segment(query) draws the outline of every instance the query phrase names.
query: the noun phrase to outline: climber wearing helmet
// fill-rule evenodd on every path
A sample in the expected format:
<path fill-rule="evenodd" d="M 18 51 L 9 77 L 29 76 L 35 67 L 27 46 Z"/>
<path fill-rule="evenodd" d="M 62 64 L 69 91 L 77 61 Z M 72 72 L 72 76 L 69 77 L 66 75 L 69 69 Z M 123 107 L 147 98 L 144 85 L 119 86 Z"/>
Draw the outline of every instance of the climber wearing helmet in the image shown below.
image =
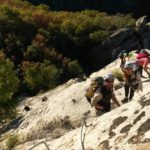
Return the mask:
<path fill-rule="evenodd" d="M 97 88 L 97 89 L 94 94 L 94 95 L 91 100 L 91 105 L 95 107 L 96 111 L 97 116 L 98 115 L 102 113 L 100 112 L 106 112 L 110 111 L 111 107 L 111 105 L 110 100 L 112 99 L 114 103 L 118 106 L 120 106 L 119 102 L 117 100 L 115 95 L 113 91 L 114 82 L 114 78 L 112 74 L 110 73 L 108 74 L 103 77 L 104 81 L 103 85 L 101 87 Z"/>
<path fill-rule="evenodd" d="M 132 100 L 132 99 L 134 95 L 135 90 L 139 91 L 140 90 L 142 91 L 143 88 L 142 87 L 141 76 L 139 71 L 138 70 L 134 70 L 134 64 L 133 66 L 132 62 L 126 62 L 124 66 L 124 72 L 123 70 L 125 82 L 124 86 L 125 92 L 125 98 L 121 101 L 124 103 Z M 130 91 L 130 95 L 129 93 Z"/>

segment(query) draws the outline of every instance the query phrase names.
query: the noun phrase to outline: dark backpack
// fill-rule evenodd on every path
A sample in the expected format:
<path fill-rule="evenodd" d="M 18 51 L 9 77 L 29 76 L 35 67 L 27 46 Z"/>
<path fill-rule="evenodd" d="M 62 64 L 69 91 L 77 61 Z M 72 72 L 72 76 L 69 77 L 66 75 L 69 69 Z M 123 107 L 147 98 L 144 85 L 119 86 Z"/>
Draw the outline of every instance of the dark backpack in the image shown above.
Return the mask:
<path fill-rule="evenodd" d="M 88 102 L 91 102 L 91 98 L 95 95 L 94 94 L 98 87 L 101 87 L 103 85 L 104 81 L 103 77 L 99 76 L 101 77 L 96 77 L 92 82 L 90 85 L 90 87 L 86 90 L 85 97 L 87 98 Z"/>
<path fill-rule="evenodd" d="M 125 53 L 128 54 L 127 50 L 123 50 L 119 53 L 118 58 L 123 58 Z"/>

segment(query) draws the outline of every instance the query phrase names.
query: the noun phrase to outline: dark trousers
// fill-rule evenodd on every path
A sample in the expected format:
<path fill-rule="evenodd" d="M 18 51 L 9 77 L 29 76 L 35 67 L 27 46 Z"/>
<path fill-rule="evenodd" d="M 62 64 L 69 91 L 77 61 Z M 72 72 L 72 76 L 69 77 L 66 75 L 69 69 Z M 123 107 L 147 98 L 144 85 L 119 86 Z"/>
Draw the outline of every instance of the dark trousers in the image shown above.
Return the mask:
<path fill-rule="evenodd" d="M 144 66 L 139 66 L 139 68 L 138 69 L 142 77 L 143 67 Z"/>
<path fill-rule="evenodd" d="M 131 101 L 134 95 L 135 90 L 138 88 L 138 84 L 134 85 L 134 86 L 126 84 L 124 85 L 125 93 L 125 97 L 128 97 Z M 129 98 L 128 96 L 129 94 Z"/>

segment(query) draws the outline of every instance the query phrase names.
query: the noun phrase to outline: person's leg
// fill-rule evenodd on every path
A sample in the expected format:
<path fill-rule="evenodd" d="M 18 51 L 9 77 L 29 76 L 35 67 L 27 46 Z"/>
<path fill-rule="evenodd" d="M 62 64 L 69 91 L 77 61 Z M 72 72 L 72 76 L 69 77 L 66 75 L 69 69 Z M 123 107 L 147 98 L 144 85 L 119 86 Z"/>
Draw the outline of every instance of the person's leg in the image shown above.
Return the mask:
<path fill-rule="evenodd" d="M 100 116 L 104 114 L 105 112 L 99 109 L 96 109 L 95 107 L 95 112 L 96 116 Z"/>
<path fill-rule="evenodd" d="M 129 89 L 129 85 L 127 84 L 124 85 L 125 94 L 125 98 L 121 101 L 123 102 L 127 102 L 128 100 Z"/>
<path fill-rule="evenodd" d="M 130 88 L 130 93 L 129 100 L 131 101 L 134 95 L 135 90 L 132 88 Z"/>
<path fill-rule="evenodd" d="M 130 91 L 129 100 L 131 101 L 134 95 L 135 90 L 137 90 L 139 85 L 137 84 L 135 85 L 131 87 L 130 86 Z"/>
<path fill-rule="evenodd" d="M 109 112 L 111 109 L 111 103 L 106 103 L 108 104 L 104 104 L 104 112 Z"/>
<path fill-rule="evenodd" d="M 91 98 L 86 97 L 87 101 L 91 104 Z"/>
<path fill-rule="evenodd" d="M 138 71 L 139 71 L 142 78 L 148 78 L 144 76 L 143 75 L 143 66 L 141 65 L 139 65 Z"/>
<path fill-rule="evenodd" d="M 142 77 L 143 68 L 142 64 L 141 66 L 140 64 L 138 69 Z"/>
<path fill-rule="evenodd" d="M 142 58 L 140 59 L 143 63 L 143 68 L 145 72 L 146 72 L 149 77 L 150 77 L 150 73 L 147 71 L 147 67 L 149 63 L 149 59 L 147 58 Z"/>

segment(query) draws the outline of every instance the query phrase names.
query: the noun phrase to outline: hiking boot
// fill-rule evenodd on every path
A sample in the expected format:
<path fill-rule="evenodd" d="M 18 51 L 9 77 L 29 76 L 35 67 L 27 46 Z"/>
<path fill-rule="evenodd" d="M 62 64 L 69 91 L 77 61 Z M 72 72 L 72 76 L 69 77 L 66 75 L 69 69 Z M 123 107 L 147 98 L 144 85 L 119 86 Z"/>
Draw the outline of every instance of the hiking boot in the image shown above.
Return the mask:
<path fill-rule="evenodd" d="M 133 100 L 131 99 L 133 98 L 129 98 L 129 101 Z"/>
<path fill-rule="evenodd" d="M 142 75 L 141 74 L 141 78 L 146 78 L 144 79 L 148 78 L 146 77 Z"/>
<path fill-rule="evenodd" d="M 122 103 L 127 103 L 128 102 L 128 98 L 126 96 L 122 101 Z"/>
<path fill-rule="evenodd" d="M 147 73 L 149 78 L 150 78 L 150 72 Z"/>

